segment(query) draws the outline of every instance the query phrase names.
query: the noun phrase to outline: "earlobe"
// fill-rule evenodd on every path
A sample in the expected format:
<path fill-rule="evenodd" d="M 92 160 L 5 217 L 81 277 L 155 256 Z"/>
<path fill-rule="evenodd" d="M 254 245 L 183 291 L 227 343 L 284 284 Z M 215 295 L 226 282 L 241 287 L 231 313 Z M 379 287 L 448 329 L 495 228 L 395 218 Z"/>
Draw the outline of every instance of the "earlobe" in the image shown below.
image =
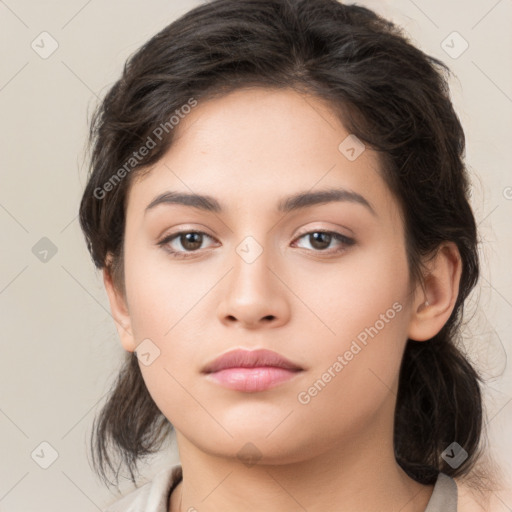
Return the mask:
<path fill-rule="evenodd" d="M 422 341 L 429 340 L 439 332 L 451 316 L 457 299 L 462 268 L 460 254 L 456 245 L 452 242 L 445 242 L 439 247 L 435 257 L 427 262 L 428 272 L 424 278 L 423 283 L 419 283 L 416 290 L 408 336 L 411 340 Z"/>
<path fill-rule="evenodd" d="M 127 351 L 132 352 L 135 350 L 136 346 L 132 331 L 131 320 L 125 298 L 117 289 L 114 284 L 110 272 L 106 266 L 103 270 L 103 281 L 109 300 L 111 312 L 123 347 Z"/>

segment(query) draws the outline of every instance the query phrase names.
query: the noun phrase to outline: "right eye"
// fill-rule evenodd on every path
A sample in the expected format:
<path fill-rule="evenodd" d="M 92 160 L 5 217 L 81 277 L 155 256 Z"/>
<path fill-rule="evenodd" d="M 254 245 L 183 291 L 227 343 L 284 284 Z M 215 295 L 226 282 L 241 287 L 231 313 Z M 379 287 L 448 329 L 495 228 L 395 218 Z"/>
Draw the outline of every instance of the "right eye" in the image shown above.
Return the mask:
<path fill-rule="evenodd" d="M 180 231 L 167 236 L 156 244 L 160 246 L 174 258 L 186 258 L 194 255 L 198 252 L 202 245 L 205 237 L 213 240 L 213 238 L 203 232 L 197 231 Z"/>

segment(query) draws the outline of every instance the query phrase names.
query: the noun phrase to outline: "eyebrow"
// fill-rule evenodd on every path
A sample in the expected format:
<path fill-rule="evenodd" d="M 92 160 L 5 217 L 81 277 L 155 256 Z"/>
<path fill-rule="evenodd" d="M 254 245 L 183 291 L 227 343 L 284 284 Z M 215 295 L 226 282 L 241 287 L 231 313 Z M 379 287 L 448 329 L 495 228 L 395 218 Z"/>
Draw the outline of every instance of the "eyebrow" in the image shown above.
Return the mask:
<path fill-rule="evenodd" d="M 359 204 L 365 207 L 376 217 L 376 213 L 371 204 L 361 195 L 355 192 L 340 188 L 334 188 L 312 192 L 310 191 L 299 192 L 280 201 L 277 206 L 277 212 L 286 213 L 317 205 L 333 202 L 347 202 Z M 222 213 L 224 209 L 217 199 L 207 195 L 191 193 L 185 193 L 173 191 L 167 191 L 155 197 L 145 209 L 145 213 L 159 205 L 164 204 L 177 204 L 191 207 L 206 211 L 217 213 Z"/>

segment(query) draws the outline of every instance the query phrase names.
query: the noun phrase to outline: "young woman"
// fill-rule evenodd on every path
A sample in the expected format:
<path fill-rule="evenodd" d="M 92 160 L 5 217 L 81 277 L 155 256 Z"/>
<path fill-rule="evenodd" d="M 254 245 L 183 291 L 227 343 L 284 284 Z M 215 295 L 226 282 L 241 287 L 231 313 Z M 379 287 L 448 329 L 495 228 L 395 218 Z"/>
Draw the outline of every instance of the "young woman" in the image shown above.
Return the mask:
<path fill-rule="evenodd" d="M 479 376 L 456 346 L 465 300 L 478 279 L 477 231 L 468 199 L 468 179 L 463 161 L 464 133 L 450 101 L 444 64 L 413 47 L 397 27 L 365 8 L 330 0 L 216 0 L 197 7 L 158 33 L 128 60 L 123 73 L 97 109 L 91 126 L 92 166 L 79 217 L 94 261 L 103 274 L 112 312 L 128 359 L 96 423 L 92 443 L 95 468 L 104 479 L 126 467 L 134 483 L 138 460 L 157 451 L 172 428 L 175 432 L 181 461 L 114 504 L 108 511 L 199 512 L 222 511 L 362 511 L 445 512 L 485 510 L 464 493 L 468 485 L 486 491 L 489 477 L 482 468 L 482 406 Z"/>

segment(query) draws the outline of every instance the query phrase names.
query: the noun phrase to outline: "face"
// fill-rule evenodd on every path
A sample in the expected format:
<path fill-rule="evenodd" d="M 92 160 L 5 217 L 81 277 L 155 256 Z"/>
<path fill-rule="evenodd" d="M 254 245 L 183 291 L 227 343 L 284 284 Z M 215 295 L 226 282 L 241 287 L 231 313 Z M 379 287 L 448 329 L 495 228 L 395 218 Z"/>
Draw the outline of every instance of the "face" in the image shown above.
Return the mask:
<path fill-rule="evenodd" d="M 132 184 L 128 198 L 125 238 L 126 303 L 132 335 L 121 338 L 127 351 L 141 344 L 139 367 L 152 398 L 177 431 L 205 453 L 234 457 L 246 443 L 252 443 L 264 460 L 282 463 L 309 458 L 370 429 L 391 426 L 399 368 L 408 332 L 411 295 L 403 226 L 397 203 L 381 176 L 377 155 L 369 149 L 363 150 L 322 100 L 290 90 L 243 89 L 198 105 L 176 127 L 179 136 L 164 157 L 144 177 Z M 214 358 L 234 349 L 271 349 L 302 369 L 261 388 L 233 389 L 201 372 Z M 168 192 L 205 195 L 220 208 L 178 203 L 161 197 Z M 333 189 L 339 193 L 315 202 L 316 193 Z M 314 194 L 297 201 L 289 200 L 300 194 Z"/>

